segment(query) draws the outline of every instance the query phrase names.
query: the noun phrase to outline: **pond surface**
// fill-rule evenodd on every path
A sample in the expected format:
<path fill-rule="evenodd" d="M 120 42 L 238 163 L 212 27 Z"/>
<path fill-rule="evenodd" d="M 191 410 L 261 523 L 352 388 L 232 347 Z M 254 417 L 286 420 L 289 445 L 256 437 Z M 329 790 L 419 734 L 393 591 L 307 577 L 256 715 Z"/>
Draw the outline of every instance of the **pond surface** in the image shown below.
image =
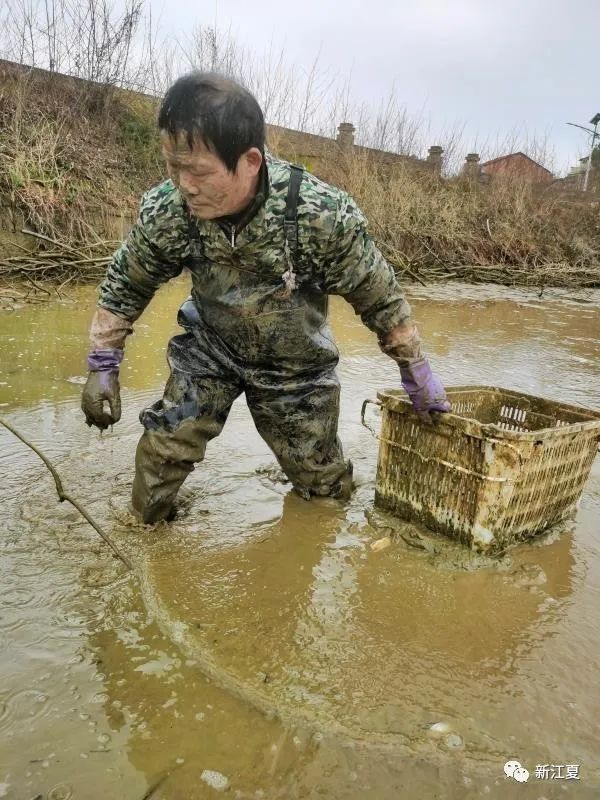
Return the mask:
<path fill-rule="evenodd" d="M 396 538 L 382 551 L 369 546 L 388 532 L 389 520 L 372 512 L 377 443 L 359 422 L 362 399 L 400 383 L 396 365 L 379 352 L 374 338 L 342 301 L 332 303 L 332 322 L 341 353 L 342 410 L 339 434 L 355 467 L 357 490 L 347 507 L 325 498 L 305 503 L 278 480 L 273 457 L 256 432 L 242 398 L 236 402 L 226 426 L 184 488 L 177 520 L 148 529 L 133 523 L 127 510 L 140 408 L 160 396 L 167 371 L 163 353 L 187 284 L 180 280 L 162 290 L 137 325 L 122 371 L 124 419 L 102 438 L 84 425 L 79 404 L 94 290 L 72 290 L 70 300 L 0 314 L 0 413 L 52 458 L 68 491 L 85 505 L 134 562 L 135 575 L 128 574 L 71 506 L 58 504 L 51 477 L 33 453 L 0 428 L 0 501 L 4 519 L 0 534 L 0 798 L 56 800 L 110 798 L 181 800 L 227 796 L 242 798 L 522 798 L 599 797 L 600 694 L 597 668 L 600 658 L 600 461 L 596 460 L 575 520 L 533 543 L 520 546 L 499 562 L 474 569 L 458 548 L 416 549 Z M 470 383 L 502 386 L 590 407 L 600 407 L 600 293 L 575 300 L 556 295 L 540 299 L 532 292 L 458 285 L 409 291 L 431 361 L 448 385 Z M 532 774 L 523 785 L 504 775 L 505 761 L 518 760 Z M 554 765 L 545 778 L 535 778 L 536 765 Z M 566 765 L 578 765 L 578 778 L 566 779 Z"/>

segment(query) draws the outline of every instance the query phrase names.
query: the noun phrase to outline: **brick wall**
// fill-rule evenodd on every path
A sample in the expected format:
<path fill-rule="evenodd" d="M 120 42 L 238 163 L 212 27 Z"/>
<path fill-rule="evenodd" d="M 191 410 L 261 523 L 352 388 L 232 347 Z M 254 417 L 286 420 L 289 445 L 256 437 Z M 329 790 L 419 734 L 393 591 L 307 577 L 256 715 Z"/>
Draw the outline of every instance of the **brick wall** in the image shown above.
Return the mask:
<path fill-rule="evenodd" d="M 430 148 L 434 152 L 427 160 L 353 144 L 353 135 L 348 136 L 348 132 L 343 130 L 343 126 L 350 123 L 342 123 L 336 139 L 330 138 L 283 127 L 271 125 L 267 126 L 267 145 L 279 153 L 281 157 L 304 164 L 306 168 L 318 174 L 326 169 L 327 164 L 345 157 L 352 153 L 370 158 L 376 163 L 384 168 L 400 165 L 432 173 L 441 172 L 442 161 L 441 148 Z"/>

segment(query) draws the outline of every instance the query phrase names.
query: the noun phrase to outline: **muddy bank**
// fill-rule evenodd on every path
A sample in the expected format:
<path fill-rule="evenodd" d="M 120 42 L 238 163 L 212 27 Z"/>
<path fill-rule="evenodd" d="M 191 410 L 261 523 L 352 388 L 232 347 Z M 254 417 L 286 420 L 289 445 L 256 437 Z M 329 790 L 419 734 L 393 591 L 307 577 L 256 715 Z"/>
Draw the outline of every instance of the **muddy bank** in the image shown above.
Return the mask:
<path fill-rule="evenodd" d="M 326 499 L 305 504 L 278 481 L 269 452 L 254 430 L 243 400 L 236 402 L 227 426 L 185 488 L 179 520 L 151 531 L 131 525 L 126 510 L 140 407 L 157 397 L 166 374 L 164 343 L 175 330 L 174 311 L 187 286 L 180 282 L 160 293 L 130 343 L 123 371 L 124 419 L 102 439 L 82 424 L 78 404 L 93 291 L 76 289 L 74 300 L 2 315 L 0 331 L 8 368 L 0 384 L 0 412 L 44 448 L 60 468 L 66 485 L 118 539 L 135 563 L 140 582 L 131 579 L 73 510 L 55 503 L 52 481 L 32 455 L 1 432 L 0 461 L 5 479 L 0 492 L 6 520 L 0 540 L 0 560 L 6 583 L 0 603 L 0 722 L 4 745 L 0 759 L 0 791 L 7 797 L 139 797 L 159 782 L 154 796 L 169 799 L 219 796 L 219 787 L 237 798 L 337 797 L 341 798 L 488 797 L 595 797 L 600 789 L 596 728 L 600 709 L 594 669 L 600 654 L 600 628 L 595 611 L 600 590 L 600 548 L 596 535 L 600 501 L 600 464 L 596 462 L 576 519 L 560 533 L 516 549 L 500 562 L 470 565 L 452 548 L 415 547 L 424 533 L 408 526 L 392 529 L 390 547 L 373 552 L 371 542 L 391 533 L 387 518 L 371 513 L 376 443 L 360 424 L 361 399 L 398 382 L 397 372 L 344 303 L 333 303 L 333 323 L 342 354 L 342 440 L 355 465 L 358 489 L 346 508 Z M 423 291 L 411 298 L 433 361 L 447 383 L 494 383 L 594 407 L 600 394 L 600 366 L 597 360 L 600 298 L 592 295 L 585 304 L 557 298 L 540 300 L 525 292 L 457 286 Z M 580 764 L 580 781 L 546 781 L 532 777 L 536 764 Z M 515 757 L 533 773 L 527 786 L 506 781 L 502 765 Z"/>
<path fill-rule="evenodd" d="M 474 286 L 484 292 L 492 285 L 496 285 L 501 295 L 512 288 L 524 292 L 526 297 L 551 300 L 561 298 L 586 304 L 593 303 L 600 284 L 600 267 L 584 271 L 564 265 L 557 267 L 552 265 L 534 270 L 501 266 L 457 266 L 419 270 L 418 278 L 402 269 L 397 269 L 398 278 L 408 294 L 440 290 L 461 294 L 465 287 Z M 102 280 L 113 251 L 107 251 L 98 258 L 99 267 L 85 276 L 62 269 L 60 279 L 44 279 L 43 274 L 44 261 L 40 265 L 41 270 L 28 277 L 0 275 L 0 311 L 14 311 L 30 305 L 34 306 L 57 302 L 76 302 L 80 292 Z"/>

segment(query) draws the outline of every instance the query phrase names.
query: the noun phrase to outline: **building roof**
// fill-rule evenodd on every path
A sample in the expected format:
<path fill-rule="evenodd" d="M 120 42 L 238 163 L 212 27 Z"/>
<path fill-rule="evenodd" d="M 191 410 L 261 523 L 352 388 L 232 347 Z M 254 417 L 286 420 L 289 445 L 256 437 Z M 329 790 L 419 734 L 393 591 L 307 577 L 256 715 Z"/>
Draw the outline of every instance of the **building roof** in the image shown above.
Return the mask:
<path fill-rule="evenodd" d="M 550 175 L 552 175 L 551 171 L 531 158 L 521 151 L 501 156 L 487 161 L 480 164 L 482 168 L 488 165 L 494 164 L 503 161 L 507 160 L 516 156 L 521 156 L 529 161 L 537 167 L 545 171 Z"/>

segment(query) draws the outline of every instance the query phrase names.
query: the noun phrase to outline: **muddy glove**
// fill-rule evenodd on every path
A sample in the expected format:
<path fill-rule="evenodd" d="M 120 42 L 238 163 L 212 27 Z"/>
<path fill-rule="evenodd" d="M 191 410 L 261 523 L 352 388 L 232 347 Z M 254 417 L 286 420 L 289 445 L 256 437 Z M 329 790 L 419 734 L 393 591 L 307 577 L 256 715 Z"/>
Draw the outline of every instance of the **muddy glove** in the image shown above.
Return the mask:
<path fill-rule="evenodd" d="M 119 366 L 123 357 L 123 350 L 107 348 L 92 351 L 87 358 L 89 373 L 87 381 L 83 391 L 81 404 L 88 426 L 96 425 L 101 431 L 120 420 L 121 414 L 121 408 L 119 378 Z M 108 403 L 110 414 L 104 410 L 104 402 Z"/>
<path fill-rule="evenodd" d="M 407 363 L 400 366 L 401 379 L 402 385 L 409 396 L 415 410 L 421 419 L 428 422 L 433 421 L 430 412 L 447 412 L 451 410 L 451 406 L 440 378 L 432 372 L 431 367 L 426 358 L 422 357 L 417 359 L 412 359 Z"/>

